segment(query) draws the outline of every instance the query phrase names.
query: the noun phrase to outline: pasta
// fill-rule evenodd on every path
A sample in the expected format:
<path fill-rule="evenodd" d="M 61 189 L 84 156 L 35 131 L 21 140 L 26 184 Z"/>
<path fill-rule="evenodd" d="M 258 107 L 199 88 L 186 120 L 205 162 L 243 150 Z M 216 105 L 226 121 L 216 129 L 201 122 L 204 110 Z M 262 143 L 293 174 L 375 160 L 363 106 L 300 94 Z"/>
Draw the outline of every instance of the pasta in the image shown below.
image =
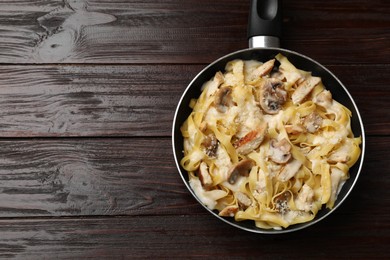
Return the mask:
<path fill-rule="evenodd" d="M 332 208 L 343 185 L 349 176 L 349 169 L 358 159 L 360 155 L 361 137 L 354 137 L 350 124 L 351 112 L 344 106 L 336 101 L 322 83 L 321 78 L 314 76 L 309 72 L 298 69 L 284 55 L 278 54 L 275 58 L 263 63 L 255 60 L 234 60 L 227 63 L 224 73 L 218 71 L 213 78 L 202 86 L 202 92 L 199 98 L 191 101 L 192 112 L 181 127 L 181 131 L 184 138 L 184 156 L 180 163 L 188 173 L 190 186 L 199 199 L 211 210 L 217 210 L 222 217 L 234 217 L 235 221 L 253 220 L 258 228 L 277 229 L 286 228 L 291 225 L 311 221 L 324 204 L 327 208 Z"/>

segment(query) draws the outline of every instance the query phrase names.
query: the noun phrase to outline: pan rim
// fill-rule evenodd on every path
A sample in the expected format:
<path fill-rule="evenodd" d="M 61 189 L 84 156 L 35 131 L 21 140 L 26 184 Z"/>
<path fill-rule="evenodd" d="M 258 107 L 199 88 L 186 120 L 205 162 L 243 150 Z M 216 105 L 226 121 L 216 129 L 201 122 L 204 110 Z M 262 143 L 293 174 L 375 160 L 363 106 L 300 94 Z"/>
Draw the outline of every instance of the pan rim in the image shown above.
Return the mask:
<path fill-rule="evenodd" d="M 172 146 L 175 163 L 180 176 L 185 185 L 192 195 L 197 201 L 200 204 L 209 212 L 220 220 L 239 229 L 258 234 L 282 234 L 289 233 L 307 228 L 319 222 L 327 217 L 332 213 L 337 210 L 350 194 L 355 186 L 360 175 L 363 167 L 366 146 L 365 143 L 366 139 L 363 121 L 358 108 L 352 96 L 342 82 L 328 69 L 326 67 L 310 57 L 294 51 L 282 48 L 272 47 L 258 47 L 254 48 L 248 48 L 239 50 L 225 55 L 217 59 L 203 68 L 190 82 L 184 90 L 177 104 L 173 119 L 172 130 Z M 219 62 L 230 57 L 249 51 L 255 51 L 268 50 L 278 51 L 301 57 L 309 62 L 313 63 L 330 76 L 337 81 L 338 85 L 342 87 L 344 92 L 346 93 L 354 108 L 361 133 L 361 153 L 359 159 L 359 164 L 357 167 L 356 176 L 345 194 L 340 198 L 338 198 L 338 203 L 331 209 L 323 215 L 310 221 L 305 223 L 301 223 L 301 225 L 292 225 L 286 228 L 276 229 L 263 229 L 255 227 L 251 229 L 238 224 L 240 222 L 233 222 L 216 214 L 215 212 L 204 205 L 196 195 L 185 178 L 180 166 L 179 159 L 177 156 L 175 135 L 175 131 L 177 124 L 177 119 L 181 104 L 182 104 L 184 99 L 196 80 L 214 65 Z"/>

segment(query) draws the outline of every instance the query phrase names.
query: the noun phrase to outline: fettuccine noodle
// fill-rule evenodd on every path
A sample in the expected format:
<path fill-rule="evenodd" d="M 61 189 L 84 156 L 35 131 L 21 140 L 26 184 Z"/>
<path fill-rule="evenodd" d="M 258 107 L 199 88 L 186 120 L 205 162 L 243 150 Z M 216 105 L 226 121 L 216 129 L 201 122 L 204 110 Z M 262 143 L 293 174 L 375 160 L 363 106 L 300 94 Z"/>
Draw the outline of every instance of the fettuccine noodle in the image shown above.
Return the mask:
<path fill-rule="evenodd" d="M 184 138 L 184 157 L 181 161 L 182 167 L 188 172 L 190 185 L 201 201 L 209 208 L 218 210 L 220 216 L 234 217 L 236 221 L 253 220 L 257 227 L 267 229 L 278 229 L 312 220 L 324 204 L 328 209 L 333 207 L 341 188 L 349 176 L 349 168 L 359 159 L 360 151 L 361 137 L 354 137 L 350 124 L 351 112 L 344 106 L 333 99 L 330 92 L 326 90 L 320 78 L 312 76 L 310 72 L 299 70 L 279 53 L 275 58 L 264 63 L 252 60 L 233 60 L 226 65 L 225 72 L 217 72 L 214 77 L 203 85 L 201 94 L 198 99 L 191 101 L 192 112 L 180 129 Z"/>

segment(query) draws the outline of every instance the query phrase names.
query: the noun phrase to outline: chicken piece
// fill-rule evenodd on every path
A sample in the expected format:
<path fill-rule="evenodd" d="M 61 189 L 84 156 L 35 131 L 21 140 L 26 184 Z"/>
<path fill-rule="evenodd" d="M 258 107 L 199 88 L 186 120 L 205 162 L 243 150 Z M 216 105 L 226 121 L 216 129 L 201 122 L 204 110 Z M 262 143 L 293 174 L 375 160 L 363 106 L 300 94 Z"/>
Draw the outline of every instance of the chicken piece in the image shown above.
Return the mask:
<path fill-rule="evenodd" d="M 286 101 L 287 97 L 287 93 L 284 89 L 284 84 L 282 81 L 272 78 L 268 78 L 270 79 L 265 79 L 260 87 L 260 91 L 258 93 L 258 99 L 261 107 L 265 113 L 272 114 L 277 114 L 283 105 Z"/>
<path fill-rule="evenodd" d="M 345 140 L 341 145 L 340 147 L 339 147 L 334 151 L 330 154 L 327 160 L 330 163 L 339 163 L 337 162 L 346 163 L 351 159 L 351 156 L 350 155 L 353 150 L 354 146 L 352 141 L 349 140 Z"/>
<path fill-rule="evenodd" d="M 291 156 L 291 148 L 292 148 L 290 144 L 286 138 L 281 139 L 283 140 L 277 141 L 276 139 L 272 139 L 270 142 L 269 152 L 269 156 L 271 160 L 279 164 L 284 164 L 286 163 L 290 160 Z"/>
<path fill-rule="evenodd" d="M 339 162 L 344 163 L 348 162 L 351 158 L 348 154 L 341 152 L 336 153 L 330 154 L 332 155 L 328 158 L 328 162 L 331 163 L 335 163 Z"/>
<path fill-rule="evenodd" d="M 234 205 L 230 205 L 232 206 L 228 206 L 224 208 L 224 209 L 219 212 L 219 216 L 226 217 L 234 217 L 238 210 L 238 206 Z"/>
<path fill-rule="evenodd" d="M 253 71 L 250 79 L 248 79 L 252 81 L 257 79 L 268 74 L 272 71 L 273 67 L 274 67 L 275 59 L 272 59 L 264 63 L 257 68 Z"/>
<path fill-rule="evenodd" d="M 330 155 L 327 161 L 330 163 L 337 163 L 339 162 L 344 163 L 348 162 L 351 158 L 347 151 L 343 150 L 338 150 Z"/>
<path fill-rule="evenodd" d="M 327 205 L 327 206 L 332 207 L 333 207 L 335 201 L 336 201 L 338 194 L 340 191 L 344 183 L 345 183 L 346 177 L 343 171 L 335 167 L 332 167 L 331 170 L 331 193 L 329 201 Z"/>
<path fill-rule="evenodd" d="M 244 210 L 251 206 L 252 202 L 251 200 L 245 193 L 241 192 L 236 192 L 235 195 L 237 199 L 238 203 L 240 209 Z"/>
<path fill-rule="evenodd" d="M 324 90 L 316 96 L 313 100 L 316 104 L 321 106 L 325 108 L 330 108 L 332 104 L 333 101 L 331 92 L 327 90 Z"/>
<path fill-rule="evenodd" d="M 226 86 L 243 86 L 244 84 L 244 64 L 243 60 L 233 60 L 229 62 L 228 62 L 225 67 L 224 82 Z"/>
<path fill-rule="evenodd" d="M 317 85 L 321 82 L 321 78 L 319 77 L 310 77 L 299 83 L 298 86 L 294 92 L 293 91 L 292 97 L 291 97 L 294 104 L 298 104 L 301 103 L 314 88 Z"/>
<path fill-rule="evenodd" d="M 304 133 L 306 130 L 300 125 L 285 125 L 285 129 L 288 134 L 296 135 L 297 134 Z"/>
<path fill-rule="evenodd" d="M 212 96 L 218 89 L 223 82 L 224 84 L 224 77 L 222 73 L 221 71 L 217 72 L 212 80 L 206 82 L 202 87 L 202 91 L 205 90 L 207 91 L 207 96 Z"/>
<path fill-rule="evenodd" d="M 260 127 L 255 130 L 251 131 L 243 137 L 238 140 L 234 145 L 236 148 L 237 153 L 244 155 L 248 154 L 256 149 L 260 146 L 264 139 L 267 129 L 267 123 L 264 122 Z"/>
<path fill-rule="evenodd" d="M 294 202 L 298 210 L 300 210 L 308 212 L 310 211 L 312 207 L 312 203 L 314 196 L 314 192 L 311 188 L 311 187 L 306 184 L 304 184 L 301 189 L 296 198 Z"/>
<path fill-rule="evenodd" d="M 298 172 L 302 165 L 302 163 L 298 160 L 292 160 L 291 162 L 287 163 L 280 173 L 279 173 L 278 177 L 277 177 L 279 181 L 285 182 L 289 180 L 293 177 L 294 177 L 297 172 Z"/>
<path fill-rule="evenodd" d="M 202 186 L 207 189 L 208 188 L 209 188 L 212 186 L 213 182 L 212 178 L 208 170 L 208 166 L 205 162 L 201 162 L 198 172 L 198 177 L 201 182 Z"/>

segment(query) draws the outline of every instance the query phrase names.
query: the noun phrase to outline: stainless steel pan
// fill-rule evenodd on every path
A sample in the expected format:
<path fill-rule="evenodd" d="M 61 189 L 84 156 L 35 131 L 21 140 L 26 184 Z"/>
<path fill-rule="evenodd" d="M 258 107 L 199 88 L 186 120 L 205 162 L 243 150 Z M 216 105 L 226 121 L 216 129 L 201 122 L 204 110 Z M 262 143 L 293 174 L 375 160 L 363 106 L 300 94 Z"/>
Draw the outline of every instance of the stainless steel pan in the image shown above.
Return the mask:
<path fill-rule="evenodd" d="M 189 84 L 185 90 L 180 100 L 175 113 L 173 124 L 172 137 L 173 151 L 176 164 L 181 177 L 191 194 L 212 214 L 224 222 L 241 229 L 248 231 L 257 233 L 276 234 L 295 231 L 313 225 L 326 217 L 338 208 L 351 192 L 357 180 L 362 168 L 365 149 L 365 135 L 362 120 L 357 107 L 352 97 L 349 93 L 347 89 L 336 76 L 323 66 L 314 60 L 306 56 L 293 51 L 283 49 L 279 47 L 279 39 L 281 35 L 281 0 L 252 0 L 248 26 L 248 30 L 249 48 L 231 53 L 215 61 L 203 69 Z M 331 91 L 333 98 L 351 110 L 352 114 L 351 123 L 351 128 L 356 136 L 362 136 L 361 155 L 358 161 L 350 170 L 350 178 L 344 185 L 332 210 L 323 208 L 318 213 L 314 220 L 306 223 L 294 225 L 282 230 L 268 230 L 257 228 L 252 221 L 247 221 L 237 222 L 232 218 L 224 218 L 219 216 L 217 212 L 212 211 L 202 204 L 191 188 L 188 181 L 188 174 L 180 165 L 180 161 L 183 157 L 183 138 L 180 131 L 180 127 L 190 114 L 192 110 L 189 105 L 191 99 L 199 97 L 203 83 L 211 79 L 217 71 L 223 71 L 227 62 L 236 59 L 266 61 L 276 56 L 279 52 L 287 57 L 297 68 L 308 71 L 311 71 L 313 75 L 321 77 L 326 88 Z"/>

